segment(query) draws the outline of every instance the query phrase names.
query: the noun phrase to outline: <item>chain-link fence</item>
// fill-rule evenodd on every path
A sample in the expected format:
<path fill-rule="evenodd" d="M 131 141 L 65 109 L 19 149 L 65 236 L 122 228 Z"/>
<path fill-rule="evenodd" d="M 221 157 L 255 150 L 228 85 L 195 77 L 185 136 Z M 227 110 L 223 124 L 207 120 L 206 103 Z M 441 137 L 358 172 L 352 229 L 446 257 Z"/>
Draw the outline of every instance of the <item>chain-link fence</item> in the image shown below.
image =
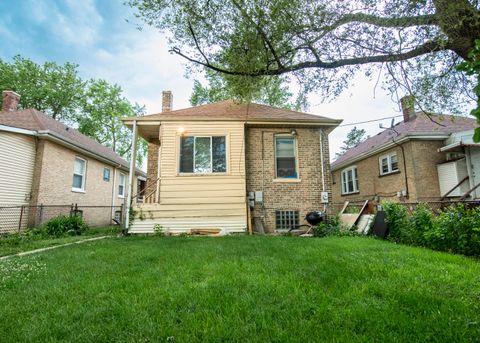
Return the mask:
<path fill-rule="evenodd" d="M 122 222 L 124 211 L 123 206 L 91 206 L 85 205 L 71 204 L 69 205 L 63 205 L 15 206 L 0 206 L 0 234 L 7 233 L 16 232 L 30 228 L 39 227 L 51 219 L 61 215 L 67 216 L 76 215 L 82 216 L 87 224 L 92 227 L 105 226 L 114 224 L 113 218 L 118 222 Z"/>

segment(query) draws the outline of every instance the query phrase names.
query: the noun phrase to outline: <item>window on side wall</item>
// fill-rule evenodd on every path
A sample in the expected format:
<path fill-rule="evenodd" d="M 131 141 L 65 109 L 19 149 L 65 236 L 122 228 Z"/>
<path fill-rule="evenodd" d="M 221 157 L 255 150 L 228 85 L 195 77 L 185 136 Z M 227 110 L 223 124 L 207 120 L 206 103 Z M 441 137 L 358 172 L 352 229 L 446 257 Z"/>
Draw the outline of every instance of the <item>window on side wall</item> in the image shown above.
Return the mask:
<path fill-rule="evenodd" d="M 285 137 L 279 136 L 275 138 L 276 178 L 298 178 L 297 165 L 296 146 L 296 142 L 294 137 Z"/>
<path fill-rule="evenodd" d="M 224 173 L 227 171 L 226 158 L 226 136 L 182 136 L 180 143 L 180 159 L 179 172 L 182 173 L 206 174 L 219 173 Z"/>
<path fill-rule="evenodd" d="M 80 192 L 84 192 L 85 191 L 85 187 L 86 165 L 86 160 L 82 159 L 83 158 L 76 157 L 74 163 L 73 179 L 72 186 L 72 191 Z"/>
<path fill-rule="evenodd" d="M 120 173 L 119 178 L 118 192 L 118 196 L 122 198 L 125 196 L 125 182 L 126 178 L 125 174 Z"/>
<path fill-rule="evenodd" d="M 106 167 L 105 166 L 103 173 L 103 181 L 109 182 L 110 180 L 110 169 Z"/>
<path fill-rule="evenodd" d="M 391 154 L 385 155 L 380 157 L 379 160 L 380 175 L 383 175 L 398 171 L 398 164 L 396 152 Z"/>
<path fill-rule="evenodd" d="M 341 174 L 342 184 L 342 194 L 346 194 L 355 193 L 359 191 L 358 182 L 358 174 L 357 169 L 355 166 L 343 170 Z"/>

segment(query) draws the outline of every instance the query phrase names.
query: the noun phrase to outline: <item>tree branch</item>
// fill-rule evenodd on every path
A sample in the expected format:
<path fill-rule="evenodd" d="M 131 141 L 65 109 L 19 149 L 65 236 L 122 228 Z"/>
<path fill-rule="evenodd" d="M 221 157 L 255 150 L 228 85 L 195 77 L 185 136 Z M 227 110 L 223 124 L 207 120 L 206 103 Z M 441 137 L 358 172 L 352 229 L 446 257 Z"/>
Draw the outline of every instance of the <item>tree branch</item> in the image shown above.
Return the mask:
<path fill-rule="evenodd" d="M 334 61 L 326 62 L 319 60 L 302 62 L 288 66 L 278 67 L 277 69 L 263 68 L 252 71 L 239 71 L 227 69 L 203 62 L 185 54 L 177 47 L 170 49 L 170 51 L 190 61 L 201 65 L 215 71 L 231 75 L 246 76 L 269 76 L 278 75 L 303 69 L 313 68 L 330 69 L 346 66 L 374 63 L 393 62 L 405 60 L 433 52 L 438 51 L 446 50 L 450 49 L 449 44 L 442 43 L 440 39 L 435 39 L 418 46 L 410 51 L 397 53 L 368 56 L 364 56 L 351 58 L 341 59 Z"/>

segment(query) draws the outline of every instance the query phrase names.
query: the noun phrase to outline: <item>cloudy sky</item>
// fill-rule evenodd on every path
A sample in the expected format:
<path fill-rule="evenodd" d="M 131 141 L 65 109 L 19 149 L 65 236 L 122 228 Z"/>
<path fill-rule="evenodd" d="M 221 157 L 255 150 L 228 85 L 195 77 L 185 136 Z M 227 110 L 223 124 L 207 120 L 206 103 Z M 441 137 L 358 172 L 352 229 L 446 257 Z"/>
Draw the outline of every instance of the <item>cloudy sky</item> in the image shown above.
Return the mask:
<path fill-rule="evenodd" d="M 172 90 L 174 97 L 174 109 L 188 107 L 194 77 L 199 76 L 185 74 L 185 61 L 168 53 L 168 47 L 162 34 L 149 27 L 144 27 L 141 31 L 137 29 L 138 20 L 134 18 L 132 10 L 122 4 L 121 0 L 0 0 L 0 58 L 9 62 L 17 53 L 38 63 L 53 61 L 61 64 L 68 62 L 77 63 L 82 78 L 102 78 L 119 85 L 124 89 L 125 95 L 130 101 L 146 105 L 148 113 L 160 112 L 161 106 L 161 90 Z M 380 87 L 375 88 L 373 83 L 358 75 L 352 87 L 333 102 L 324 104 L 314 94 L 310 99 L 310 113 L 343 119 L 345 124 L 399 115 L 399 108 Z M 346 135 L 352 126 L 336 128 L 330 137 L 331 156 L 338 151 Z M 390 126 L 390 119 L 356 126 L 366 129 L 369 135 L 374 135 L 380 131 L 379 124 Z"/>

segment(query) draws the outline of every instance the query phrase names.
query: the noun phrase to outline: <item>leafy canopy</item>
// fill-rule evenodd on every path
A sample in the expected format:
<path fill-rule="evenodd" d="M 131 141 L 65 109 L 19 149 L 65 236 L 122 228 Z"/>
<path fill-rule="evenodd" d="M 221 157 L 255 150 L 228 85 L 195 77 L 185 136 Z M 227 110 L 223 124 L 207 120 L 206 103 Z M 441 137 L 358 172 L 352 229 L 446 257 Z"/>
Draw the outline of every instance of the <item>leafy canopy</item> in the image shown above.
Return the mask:
<path fill-rule="evenodd" d="M 479 5 L 476 0 L 356 0 L 349 1 L 257 0 L 127 0 L 127 4 L 137 9 L 137 15 L 145 22 L 170 33 L 171 52 L 193 62 L 193 66 L 202 66 L 221 73 L 238 77 L 235 82 L 242 83 L 245 77 L 252 77 L 250 91 L 262 86 L 263 76 L 284 75 L 285 79 L 294 78 L 300 80 L 304 91 L 314 91 L 325 99 L 332 99 L 349 86 L 355 73 L 361 71 L 373 78 L 381 80 L 392 96 L 401 97 L 405 92 L 414 95 L 420 107 L 427 111 L 458 112 L 463 110 L 465 104 L 476 97 L 472 90 L 476 80 L 455 68 L 462 60 L 468 60 L 468 52 L 473 48 L 475 38 L 480 37 L 480 22 Z"/>

